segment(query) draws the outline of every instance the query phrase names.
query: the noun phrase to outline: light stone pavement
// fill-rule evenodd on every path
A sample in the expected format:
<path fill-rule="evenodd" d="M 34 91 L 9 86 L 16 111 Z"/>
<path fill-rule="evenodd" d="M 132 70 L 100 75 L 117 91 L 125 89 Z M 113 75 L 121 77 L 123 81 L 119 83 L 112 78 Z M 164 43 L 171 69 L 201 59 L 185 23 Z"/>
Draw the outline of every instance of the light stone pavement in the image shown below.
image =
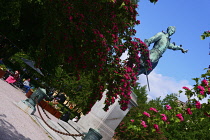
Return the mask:
<path fill-rule="evenodd" d="M 0 79 L 0 140 L 52 140 L 52 139 L 51 135 L 47 133 L 48 132 L 44 130 L 44 128 L 39 125 L 30 115 L 24 112 L 24 111 L 17 107 L 16 103 L 27 98 L 23 92 L 19 89 L 12 86 L 4 81 L 4 80 Z M 58 119 L 50 115 L 49 115 L 52 119 L 55 123 Z M 38 114 L 38 110 L 35 113 L 36 118 L 40 118 Z"/>

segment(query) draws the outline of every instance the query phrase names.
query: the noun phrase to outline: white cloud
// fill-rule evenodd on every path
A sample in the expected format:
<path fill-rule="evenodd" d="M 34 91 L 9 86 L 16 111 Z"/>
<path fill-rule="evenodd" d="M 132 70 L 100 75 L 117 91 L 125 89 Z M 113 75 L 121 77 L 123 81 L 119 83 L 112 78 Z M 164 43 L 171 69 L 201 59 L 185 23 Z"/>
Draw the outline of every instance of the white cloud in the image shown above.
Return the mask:
<path fill-rule="evenodd" d="M 154 99 L 161 96 L 161 99 L 163 99 L 167 94 L 176 93 L 178 94 L 179 92 L 177 91 L 182 90 L 182 87 L 185 86 L 191 88 L 193 88 L 192 87 L 187 80 L 176 81 L 174 78 L 165 76 L 161 74 L 156 73 L 155 70 L 149 74 L 148 79 L 149 79 L 150 91 L 149 91 L 147 86 L 147 90 L 148 98 L 150 99 Z M 147 81 L 146 76 L 142 74 L 142 75 L 139 76 L 139 81 L 137 82 L 140 82 L 142 86 L 145 85 L 147 85 Z M 187 99 L 183 92 L 180 96 L 179 99 L 182 101 L 186 101 Z"/>

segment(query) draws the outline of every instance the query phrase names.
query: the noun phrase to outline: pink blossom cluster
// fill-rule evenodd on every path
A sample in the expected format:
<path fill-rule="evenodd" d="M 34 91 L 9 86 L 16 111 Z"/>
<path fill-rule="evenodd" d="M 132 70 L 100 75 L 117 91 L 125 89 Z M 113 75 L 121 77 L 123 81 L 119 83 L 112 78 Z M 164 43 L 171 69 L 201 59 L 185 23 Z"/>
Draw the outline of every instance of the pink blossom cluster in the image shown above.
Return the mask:
<path fill-rule="evenodd" d="M 151 107 L 149 110 L 151 110 L 155 112 L 158 112 L 156 108 Z"/>
<path fill-rule="evenodd" d="M 201 109 L 201 103 L 199 101 L 195 101 L 195 104 L 196 108 Z"/>
<path fill-rule="evenodd" d="M 161 114 L 162 118 L 163 121 L 167 121 L 167 116 L 165 114 Z"/>
<path fill-rule="evenodd" d="M 166 105 L 165 104 L 166 110 L 171 110 L 172 109 L 170 105 Z"/>
<path fill-rule="evenodd" d="M 157 132 L 161 131 L 160 130 L 159 126 L 156 124 L 154 124 L 154 127 L 156 131 Z"/>
<path fill-rule="evenodd" d="M 196 86 L 196 88 L 195 86 L 196 92 L 197 92 L 202 95 L 206 96 L 206 94 L 210 94 L 210 92 L 209 81 L 205 79 L 204 78 L 201 82 L 201 84 Z M 184 86 L 183 89 L 185 89 L 187 91 L 191 91 L 189 88 Z M 190 97 L 193 95 L 191 93 L 193 92 L 186 92 L 186 94 L 190 95 Z"/>
<path fill-rule="evenodd" d="M 149 126 L 147 124 L 146 126 L 146 122 L 142 120 L 141 119 L 141 125 L 145 128 Z"/>
<path fill-rule="evenodd" d="M 184 86 L 183 89 L 187 90 L 191 90 L 189 88 Z"/>
<path fill-rule="evenodd" d="M 144 111 L 143 114 L 148 117 L 150 117 L 150 114 Z"/>
<path fill-rule="evenodd" d="M 187 114 L 192 115 L 192 112 L 190 108 L 186 108 L 188 109 L 186 110 Z"/>
<path fill-rule="evenodd" d="M 176 115 L 180 120 L 180 121 L 184 121 L 184 119 L 181 113 Z"/>

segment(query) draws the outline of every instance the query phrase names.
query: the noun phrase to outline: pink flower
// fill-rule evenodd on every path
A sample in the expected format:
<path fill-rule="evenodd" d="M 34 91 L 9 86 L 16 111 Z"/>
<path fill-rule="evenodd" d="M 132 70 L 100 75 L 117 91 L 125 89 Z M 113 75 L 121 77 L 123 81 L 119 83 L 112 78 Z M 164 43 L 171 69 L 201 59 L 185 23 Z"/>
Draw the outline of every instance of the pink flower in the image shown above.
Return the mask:
<path fill-rule="evenodd" d="M 143 114 L 149 117 L 150 117 L 150 114 L 144 111 Z"/>
<path fill-rule="evenodd" d="M 210 117 L 210 116 L 207 112 L 203 114 L 206 115 L 208 117 Z"/>
<path fill-rule="evenodd" d="M 158 112 L 156 108 L 152 108 L 152 107 L 149 109 L 155 112 Z"/>
<path fill-rule="evenodd" d="M 190 90 L 188 87 L 183 87 L 183 89 Z"/>
<path fill-rule="evenodd" d="M 165 114 L 161 114 L 162 117 L 163 115 L 162 119 L 163 121 L 167 121 L 167 116 Z"/>
<path fill-rule="evenodd" d="M 113 47 L 117 50 L 118 50 L 120 49 L 116 46 Z"/>
<path fill-rule="evenodd" d="M 127 66 L 126 71 L 128 73 L 132 72 L 132 70 L 129 66 L 128 68 Z"/>
<path fill-rule="evenodd" d="M 166 109 L 167 110 L 168 110 L 172 109 L 170 105 L 165 105 Z"/>
<path fill-rule="evenodd" d="M 197 87 L 199 90 L 204 91 L 205 90 L 203 86 L 197 86 Z"/>
<path fill-rule="evenodd" d="M 192 113 L 191 109 L 189 108 L 188 107 L 186 111 L 187 113 L 187 114 L 191 115 Z"/>
<path fill-rule="evenodd" d="M 145 122 L 145 121 L 140 120 L 142 121 L 141 124 L 144 128 L 148 127 Z"/>
<path fill-rule="evenodd" d="M 184 119 L 181 113 L 176 115 L 180 120 L 180 121 L 184 121 Z"/>
<path fill-rule="evenodd" d="M 136 24 L 140 24 L 140 20 L 138 20 L 137 19 Z"/>
<path fill-rule="evenodd" d="M 204 95 L 204 91 L 200 91 L 200 94 L 203 95 Z"/>
<path fill-rule="evenodd" d="M 202 83 L 206 86 L 208 86 L 208 82 L 205 78 L 203 81 L 202 79 Z"/>
<path fill-rule="evenodd" d="M 196 108 L 200 109 L 201 107 L 201 105 L 199 101 L 196 101 L 196 105 L 195 103 Z"/>
<path fill-rule="evenodd" d="M 160 132 L 158 131 L 160 130 L 158 125 L 156 124 L 154 124 L 154 128 L 156 129 L 156 132 Z"/>
<path fill-rule="evenodd" d="M 210 88 L 208 88 L 208 94 L 210 94 Z"/>
<path fill-rule="evenodd" d="M 73 18 L 71 15 L 69 18 L 70 22 Z"/>
<path fill-rule="evenodd" d="M 104 36 L 103 34 L 99 34 L 99 35 L 102 39 Z"/>
<path fill-rule="evenodd" d="M 132 119 L 129 121 L 133 122 L 136 120 Z"/>

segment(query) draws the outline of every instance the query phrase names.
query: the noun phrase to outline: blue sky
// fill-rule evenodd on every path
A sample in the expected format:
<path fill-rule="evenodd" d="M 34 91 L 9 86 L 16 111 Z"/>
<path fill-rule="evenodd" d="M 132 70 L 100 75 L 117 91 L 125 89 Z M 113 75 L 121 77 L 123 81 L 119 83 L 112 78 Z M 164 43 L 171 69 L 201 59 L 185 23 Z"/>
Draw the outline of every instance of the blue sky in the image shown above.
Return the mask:
<path fill-rule="evenodd" d="M 152 91 L 148 92 L 150 98 L 155 98 L 161 96 L 163 97 L 167 94 L 173 93 L 177 93 L 183 86 L 189 86 L 194 84 L 193 78 L 198 77 L 205 72 L 204 68 L 207 68 L 210 64 L 210 57 L 209 52 L 210 38 L 206 38 L 205 40 L 200 40 L 200 35 L 205 31 L 210 29 L 210 19 L 209 21 L 210 13 L 210 0 L 200 0 L 202 1 L 194 0 L 159 0 L 155 5 L 151 3 L 147 0 L 142 0 L 138 3 L 139 7 L 138 10 L 139 16 L 136 18 L 141 21 L 141 24 L 136 27 L 137 32 L 136 36 L 142 40 L 147 39 L 151 37 L 162 30 L 166 31 L 168 26 L 175 26 L 176 30 L 175 34 L 171 36 L 171 42 L 175 42 L 177 46 L 181 44 L 184 49 L 189 49 L 188 53 L 184 54 L 180 51 L 167 50 L 163 55 L 163 56 L 160 60 L 158 65 L 155 69 L 149 76 L 150 86 L 151 90 Z M 143 75 L 139 75 L 140 81 L 143 85 L 146 84 L 146 77 Z M 148 48 L 151 49 L 153 44 Z"/>

